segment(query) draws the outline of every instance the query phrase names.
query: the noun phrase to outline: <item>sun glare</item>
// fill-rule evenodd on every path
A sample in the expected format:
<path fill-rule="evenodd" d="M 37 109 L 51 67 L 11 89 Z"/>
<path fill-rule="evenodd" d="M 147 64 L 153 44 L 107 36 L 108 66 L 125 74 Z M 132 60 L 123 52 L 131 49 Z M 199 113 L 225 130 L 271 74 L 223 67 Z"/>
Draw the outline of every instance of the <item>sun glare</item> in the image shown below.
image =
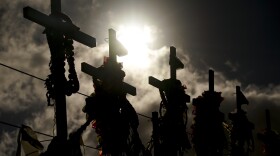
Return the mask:
<path fill-rule="evenodd" d="M 145 68 L 149 66 L 150 65 L 149 50 L 148 46 L 152 41 L 151 33 L 151 29 L 147 26 L 139 27 L 140 26 L 135 26 L 129 25 L 131 26 L 122 26 L 118 29 L 117 34 L 117 38 L 124 46 L 128 51 L 128 55 L 119 58 L 118 61 L 123 62 L 125 66 L 129 65 L 130 66 L 141 68 Z"/>

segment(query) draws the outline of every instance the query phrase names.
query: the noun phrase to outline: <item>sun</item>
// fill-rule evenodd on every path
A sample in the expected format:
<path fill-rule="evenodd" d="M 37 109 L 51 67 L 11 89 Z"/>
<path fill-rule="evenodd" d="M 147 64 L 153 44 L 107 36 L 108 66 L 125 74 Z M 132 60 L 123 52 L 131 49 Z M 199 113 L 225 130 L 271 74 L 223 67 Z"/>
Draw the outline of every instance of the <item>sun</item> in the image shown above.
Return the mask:
<path fill-rule="evenodd" d="M 126 49 L 127 49 L 128 53 L 126 56 L 120 57 L 118 59 L 119 61 L 124 63 L 126 67 L 127 66 L 140 68 L 144 68 L 149 67 L 151 60 L 150 62 L 149 53 L 150 50 L 148 45 L 152 43 L 151 28 L 147 26 L 127 25 L 121 25 L 117 32 L 117 38 L 123 45 Z"/>

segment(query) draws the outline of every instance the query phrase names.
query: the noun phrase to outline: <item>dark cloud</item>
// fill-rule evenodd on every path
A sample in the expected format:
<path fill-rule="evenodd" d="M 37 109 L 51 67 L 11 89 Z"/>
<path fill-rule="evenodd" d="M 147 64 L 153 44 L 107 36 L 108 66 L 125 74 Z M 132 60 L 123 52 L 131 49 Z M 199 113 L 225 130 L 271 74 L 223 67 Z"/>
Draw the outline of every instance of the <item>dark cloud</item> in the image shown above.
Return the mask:
<path fill-rule="evenodd" d="M 151 62 L 149 67 L 141 68 L 124 61 L 125 81 L 137 88 L 137 96 L 127 96 L 138 113 L 150 116 L 152 111 L 158 111 L 160 97 L 157 89 L 148 84 L 148 76 L 153 76 L 161 80 L 169 78 L 169 67 L 168 63 L 169 51 L 169 46 L 174 45 L 177 49 L 177 55 L 185 65 L 184 69 L 178 71 L 178 77 L 187 87 L 186 93 L 194 98 L 200 95 L 204 90 L 208 90 L 208 69 L 212 67 L 215 71 L 215 89 L 222 92 L 222 95 L 225 99 L 220 108 L 226 115 L 235 109 L 235 86 L 239 84 L 251 103 L 243 108 L 247 110 L 249 120 L 255 123 L 256 127 L 255 133 L 265 127 L 263 115 L 265 107 L 271 110 L 272 125 L 274 129 L 280 130 L 278 117 L 280 96 L 279 77 L 279 40 L 279 5 L 274 1 L 265 2 L 245 1 L 220 1 L 216 0 L 209 2 L 191 1 L 154 1 L 146 0 L 138 1 L 124 0 L 120 1 L 106 0 L 87 0 L 79 1 L 62 1 L 62 11 L 71 17 L 73 23 L 80 27 L 82 31 L 96 37 L 99 46 L 92 49 L 75 42 L 75 63 L 80 83 L 80 92 L 90 95 L 93 91 L 91 77 L 81 72 L 81 62 L 86 62 L 96 67 L 100 66 L 103 62 L 103 57 L 108 55 L 108 43 L 103 39 L 108 38 L 108 28 L 118 29 L 121 24 L 135 22 L 143 26 L 148 25 L 156 37 L 147 52 Z M 0 62 L 25 71 L 45 79 L 49 72 L 48 66 L 50 55 L 46 39 L 42 32 L 44 28 L 23 18 L 22 13 L 22 8 L 28 5 L 47 14 L 50 14 L 49 1 L 44 2 L 33 0 L 10 1 L 5 0 L 1 2 L 0 13 Z M 53 133 L 54 107 L 47 107 L 45 93 L 44 82 L 23 75 L 4 67 L 0 67 L 1 74 L 0 79 L 1 84 L 0 91 L 0 119 L 17 124 L 25 123 L 35 130 L 49 134 Z M 85 115 L 80 111 L 84 105 L 84 97 L 77 94 L 67 97 L 68 129 L 69 133 L 78 128 L 85 120 Z M 4 127 L 0 125 L 0 155 L 14 155 L 17 129 Z M 144 143 L 149 140 L 152 132 L 150 119 L 139 116 L 140 122 L 139 131 Z M 83 136 L 85 143 L 91 146 L 97 145 L 93 128 L 88 128 Z M 189 103 L 189 122 L 192 119 L 191 111 L 193 107 Z M 94 151 L 86 148 L 86 155 L 92 155 Z M 42 136 L 37 136 L 42 140 L 47 139 Z"/>

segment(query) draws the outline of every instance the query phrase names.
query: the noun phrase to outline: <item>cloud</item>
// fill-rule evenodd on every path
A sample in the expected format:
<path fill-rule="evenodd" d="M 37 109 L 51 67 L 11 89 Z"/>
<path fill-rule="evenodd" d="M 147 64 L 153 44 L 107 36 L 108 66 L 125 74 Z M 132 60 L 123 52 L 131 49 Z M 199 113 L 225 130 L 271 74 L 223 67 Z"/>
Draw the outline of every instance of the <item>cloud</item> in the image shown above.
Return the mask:
<path fill-rule="evenodd" d="M 22 15 L 22 7 L 29 5 L 49 15 L 49 2 L 44 2 L 33 0 L 10 1 L 5 0 L 1 1 L 0 14 L 0 20 L 2 24 L 0 28 L 0 62 L 30 73 L 45 79 L 50 72 L 48 65 L 50 58 L 50 54 L 45 36 L 41 34 L 44 28 L 23 18 Z M 11 70 L 4 67 L 0 67 L 0 80 L 1 84 L 0 89 L 0 119 L 17 124 L 23 123 L 30 126 L 35 130 L 49 134 L 53 134 L 54 124 L 54 107 L 48 107 L 45 95 L 46 91 L 44 87 L 44 82 L 34 79 Z M 119 20 L 114 20 L 119 16 L 114 9 L 107 9 L 108 5 L 104 2 L 93 0 L 91 1 L 71 1 L 63 1 L 63 9 L 82 30 L 90 34 L 94 34 L 98 41 L 98 46 L 94 48 L 89 48 L 76 42 L 74 43 L 75 49 L 75 63 L 80 83 L 80 92 L 89 95 L 93 92 L 92 81 L 90 76 L 81 72 L 81 63 L 86 62 L 98 68 L 103 62 L 103 57 L 108 55 L 108 43 L 104 42 L 104 38 L 108 37 L 108 28 L 113 27 L 117 28 Z M 257 131 L 265 127 L 264 116 L 264 108 L 270 108 L 272 117 L 272 125 L 275 129 L 280 130 L 280 122 L 278 116 L 279 108 L 280 86 L 273 84 L 261 87 L 257 85 L 251 84 L 246 86 L 237 78 L 228 80 L 225 72 L 214 68 L 215 72 L 215 91 L 221 91 L 225 99 L 221 106 L 221 110 L 226 114 L 235 109 L 235 86 L 240 85 L 243 92 L 250 102 L 249 106 L 244 106 L 248 113 L 249 120 L 255 123 Z M 148 76 L 153 76 L 161 80 L 169 78 L 169 67 L 168 63 L 169 55 L 169 45 L 162 45 L 155 47 L 150 47 L 147 52 L 151 62 L 149 67 L 143 68 L 133 67 L 125 62 L 123 70 L 126 72 L 125 82 L 129 83 L 137 88 L 137 96 L 127 96 L 137 112 L 151 117 L 151 112 L 158 111 L 160 100 L 158 89 L 148 84 Z M 194 64 L 194 58 L 185 51 L 185 47 L 177 47 L 177 56 L 181 59 L 186 68 L 177 71 L 178 79 L 187 86 L 186 93 L 195 98 L 200 95 L 203 91 L 208 90 L 208 69 L 203 70 Z M 74 93 L 71 97 L 67 97 L 68 132 L 75 131 L 85 120 L 85 115 L 81 110 L 85 103 L 84 101 L 85 97 Z M 0 155 L 14 155 L 17 130 L 9 128 L 3 128 L 1 124 L 0 131 Z M 139 130 L 143 143 L 147 143 L 150 138 L 152 131 L 152 124 L 149 119 L 139 116 L 140 123 Z M 85 143 L 90 146 L 96 146 L 96 135 L 93 129 L 88 127 L 83 136 Z M 165 36 L 161 27 L 152 26 L 152 31 L 155 36 Z M 225 64 L 230 67 L 232 71 L 236 71 L 240 68 L 238 64 L 228 60 Z M 86 155 L 92 155 L 95 150 L 86 148 Z M 39 140 L 46 140 L 51 138 L 38 135 Z M 192 120 L 191 110 L 189 111 L 189 120 Z M 157 42 L 161 38 L 156 38 L 153 42 Z M 43 142 L 46 148 L 49 142 Z M 190 110 L 192 109 L 192 105 L 188 104 Z M 68 5 L 72 2 L 76 5 Z"/>
<path fill-rule="evenodd" d="M 14 150 L 15 151 L 17 147 L 16 139 L 17 137 L 17 133 L 19 132 L 15 131 L 11 131 L 13 132 L 5 132 L 1 133 L 0 137 L 1 143 L 0 141 L 0 146 L 1 150 L 0 151 L 0 155 L 4 155 L 2 156 L 9 155 L 15 155 L 15 154 Z"/>
<path fill-rule="evenodd" d="M 228 60 L 225 62 L 225 66 L 226 65 L 230 68 L 232 72 L 236 72 L 238 70 L 239 66 L 239 64 L 237 63 L 232 63 L 232 62 Z"/>

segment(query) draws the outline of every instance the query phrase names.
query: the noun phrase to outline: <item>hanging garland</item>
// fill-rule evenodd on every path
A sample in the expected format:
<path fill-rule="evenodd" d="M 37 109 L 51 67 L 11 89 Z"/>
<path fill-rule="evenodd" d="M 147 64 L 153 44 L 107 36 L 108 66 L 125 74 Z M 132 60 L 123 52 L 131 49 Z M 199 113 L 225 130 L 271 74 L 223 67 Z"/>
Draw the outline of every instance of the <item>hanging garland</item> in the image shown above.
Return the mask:
<path fill-rule="evenodd" d="M 224 115 L 219 109 L 220 105 L 224 98 L 221 96 L 221 92 L 204 91 L 201 96 L 199 96 L 193 100 L 193 104 L 194 108 L 193 112 L 194 118 L 195 123 L 191 126 L 192 130 L 192 140 L 197 156 L 213 155 L 218 156 L 223 156 L 223 151 L 226 145 L 226 137 L 224 133 L 224 124 L 223 126 L 224 119 Z"/>
<path fill-rule="evenodd" d="M 171 155 L 176 151 L 182 154 L 188 149 L 192 148 L 191 147 L 186 129 L 187 123 L 187 107 L 186 103 L 189 102 L 189 96 L 185 94 L 186 87 L 182 85 L 179 80 L 165 79 L 167 80 L 163 80 L 164 90 L 160 90 L 160 94 L 162 99 L 160 106 L 160 116 L 159 120 L 160 138 L 161 149 L 163 149 L 165 154 L 168 153 Z"/>
<path fill-rule="evenodd" d="M 44 32 L 46 33 L 49 46 L 51 53 L 51 59 L 49 65 L 51 74 L 49 74 L 46 80 L 45 85 L 47 89 L 46 98 L 47 96 L 48 105 L 53 107 L 54 103 L 55 95 L 55 90 L 54 86 L 56 80 L 55 76 L 62 74 L 64 75 L 65 71 L 64 67 L 65 63 L 65 59 L 67 59 L 67 61 L 69 68 L 68 73 L 69 71 L 68 80 L 65 77 L 63 81 L 65 87 L 64 90 L 65 95 L 69 96 L 73 93 L 76 93 L 79 89 L 79 83 L 75 68 L 74 60 L 74 53 L 73 40 L 70 38 L 61 33 L 57 32 L 54 31 L 47 28 Z M 71 19 L 67 16 L 61 13 L 60 13 L 55 16 L 56 18 L 60 18 L 63 22 L 67 22 L 72 23 Z"/>

